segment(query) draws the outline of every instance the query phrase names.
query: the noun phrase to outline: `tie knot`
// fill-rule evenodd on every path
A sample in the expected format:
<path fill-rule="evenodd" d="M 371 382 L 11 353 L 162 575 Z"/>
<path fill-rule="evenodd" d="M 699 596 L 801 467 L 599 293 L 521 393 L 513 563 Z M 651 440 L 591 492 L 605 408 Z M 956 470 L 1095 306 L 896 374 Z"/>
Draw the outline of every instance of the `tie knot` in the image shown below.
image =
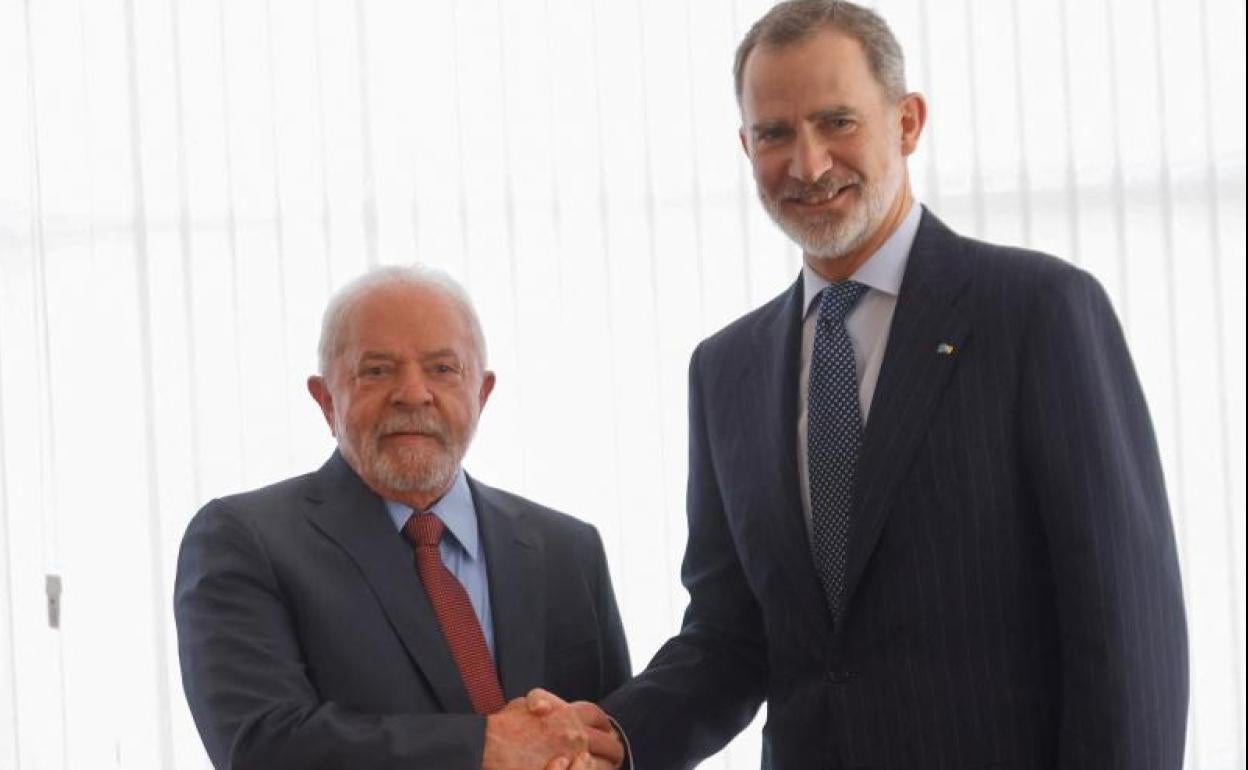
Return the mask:
<path fill-rule="evenodd" d="M 852 281 L 845 281 L 840 283 L 831 283 L 821 291 L 819 317 L 821 321 L 825 320 L 840 324 L 868 289 L 866 285 Z"/>
<path fill-rule="evenodd" d="M 436 546 L 440 543 L 445 527 L 444 523 L 435 514 L 418 512 L 412 514 L 404 526 L 404 533 L 416 546 Z"/>

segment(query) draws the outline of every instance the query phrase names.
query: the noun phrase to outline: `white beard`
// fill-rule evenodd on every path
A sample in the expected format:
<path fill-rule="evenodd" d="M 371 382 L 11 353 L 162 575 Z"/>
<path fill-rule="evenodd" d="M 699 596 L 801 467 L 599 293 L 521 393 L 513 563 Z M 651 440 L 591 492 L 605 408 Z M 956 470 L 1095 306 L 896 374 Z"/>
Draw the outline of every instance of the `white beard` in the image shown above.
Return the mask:
<path fill-rule="evenodd" d="M 374 450 L 366 461 L 369 465 L 369 470 L 381 484 L 397 492 L 431 494 L 440 493 L 451 485 L 458 470 L 461 458 L 447 448 L 428 449 L 412 447 L 401 447 L 382 452 Z"/>
<path fill-rule="evenodd" d="M 456 441 L 438 418 L 417 412 L 391 416 L 378 425 L 358 442 L 344 440 L 346 426 L 340 423 L 336 426 L 340 449 L 359 470 L 361 476 L 389 490 L 400 493 L 439 494 L 446 490 L 454 480 L 472 436 L 471 430 L 461 443 Z M 430 435 L 436 442 L 428 446 L 405 446 L 382 449 L 382 437 L 388 433 L 401 430 L 418 431 Z"/>

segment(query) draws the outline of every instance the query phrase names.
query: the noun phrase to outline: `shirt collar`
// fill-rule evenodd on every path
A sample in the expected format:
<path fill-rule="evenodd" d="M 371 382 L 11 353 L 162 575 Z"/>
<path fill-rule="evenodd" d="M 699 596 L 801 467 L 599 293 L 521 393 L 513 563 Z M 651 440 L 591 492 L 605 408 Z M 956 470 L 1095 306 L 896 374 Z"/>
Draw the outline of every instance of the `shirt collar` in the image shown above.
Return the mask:
<path fill-rule="evenodd" d="M 867 259 L 850 278 L 870 288 L 896 297 L 899 292 L 910 250 L 918 230 L 922 208 L 916 201 L 912 201 L 908 212 L 897 228 L 872 256 Z M 818 294 L 830 283 L 803 261 L 804 310 L 803 317 L 808 314 Z"/>
<path fill-rule="evenodd" d="M 479 546 L 478 526 L 475 507 L 462 467 L 457 473 L 451 487 L 429 510 L 440 518 L 447 529 L 472 560 L 478 558 Z M 401 531 L 415 509 L 405 504 L 387 499 L 385 503 L 389 514 L 396 528 Z"/>

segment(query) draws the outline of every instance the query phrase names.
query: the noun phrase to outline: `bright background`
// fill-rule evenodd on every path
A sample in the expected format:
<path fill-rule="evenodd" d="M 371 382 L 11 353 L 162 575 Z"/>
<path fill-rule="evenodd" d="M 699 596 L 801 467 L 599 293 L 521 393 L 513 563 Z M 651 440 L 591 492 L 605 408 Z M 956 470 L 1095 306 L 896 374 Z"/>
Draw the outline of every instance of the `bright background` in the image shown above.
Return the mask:
<path fill-rule="evenodd" d="M 500 381 L 467 465 L 476 475 L 596 523 L 606 543 L 637 667 L 677 628 L 685 599 L 676 579 L 684 539 L 685 367 L 697 340 L 784 289 L 797 275 L 798 255 L 761 214 L 738 142 L 729 68 L 737 39 L 768 3 L 763 0 L 390 0 L 0 0 L 0 769 L 207 768 L 180 689 L 170 598 L 177 545 L 187 520 L 206 499 L 312 469 L 330 453 L 331 440 L 302 382 L 312 369 L 319 313 L 330 290 L 374 264 L 422 260 L 462 278 L 479 304 Z M 1125 324 L 1160 439 L 1184 570 L 1193 649 L 1189 769 L 1244 768 L 1245 12 L 1242 0 L 896 0 L 879 4 L 908 51 L 910 83 L 930 97 L 930 125 L 912 165 L 919 198 L 962 233 L 1049 250 L 1090 270 L 1103 281 Z M 758 723 L 707 767 L 757 768 Z M 48 628 L 44 578 L 53 572 L 64 579 L 62 628 Z"/>

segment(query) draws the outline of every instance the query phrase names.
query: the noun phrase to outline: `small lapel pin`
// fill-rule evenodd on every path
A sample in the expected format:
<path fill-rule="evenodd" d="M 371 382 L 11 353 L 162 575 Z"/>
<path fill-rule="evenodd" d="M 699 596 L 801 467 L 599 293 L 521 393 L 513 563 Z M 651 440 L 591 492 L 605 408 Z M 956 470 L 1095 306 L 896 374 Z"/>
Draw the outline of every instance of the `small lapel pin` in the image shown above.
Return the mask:
<path fill-rule="evenodd" d="M 936 353 L 939 355 L 953 356 L 955 352 L 954 346 L 946 342 L 942 342 L 936 346 Z"/>

